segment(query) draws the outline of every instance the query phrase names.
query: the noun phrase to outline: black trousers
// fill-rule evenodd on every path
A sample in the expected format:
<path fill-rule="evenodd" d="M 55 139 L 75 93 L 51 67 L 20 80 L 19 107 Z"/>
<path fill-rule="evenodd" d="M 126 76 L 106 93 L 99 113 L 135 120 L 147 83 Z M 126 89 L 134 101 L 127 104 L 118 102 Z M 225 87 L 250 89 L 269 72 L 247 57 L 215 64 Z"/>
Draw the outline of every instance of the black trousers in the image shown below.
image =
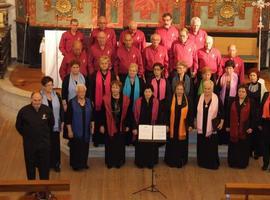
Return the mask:
<path fill-rule="evenodd" d="M 51 137 L 51 141 L 50 158 L 50 166 L 51 168 L 60 167 L 61 161 L 60 144 L 60 133 L 58 132 L 52 132 Z"/>
<path fill-rule="evenodd" d="M 270 127 L 270 120 L 264 120 L 263 122 L 262 139 L 261 137 L 262 146 L 263 160 L 263 164 L 264 166 L 268 166 L 269 165 L 270 155 L 270 133 L 269 135 Z"/>
<path fill-rule="evenodd" d="M 29 180 L 33 180 L 36 179 L 36 168 L 38 168 L 39 174 L 39 178 L 42 180 L 48 180 L 49 178 L 50 158 L 50 145 L 46 145 L 30 144 L 32 145 L 27 144 L 29 145 L 24 145 L 24 151 L 25 163 L 26 167 L 27 177 Z"/>

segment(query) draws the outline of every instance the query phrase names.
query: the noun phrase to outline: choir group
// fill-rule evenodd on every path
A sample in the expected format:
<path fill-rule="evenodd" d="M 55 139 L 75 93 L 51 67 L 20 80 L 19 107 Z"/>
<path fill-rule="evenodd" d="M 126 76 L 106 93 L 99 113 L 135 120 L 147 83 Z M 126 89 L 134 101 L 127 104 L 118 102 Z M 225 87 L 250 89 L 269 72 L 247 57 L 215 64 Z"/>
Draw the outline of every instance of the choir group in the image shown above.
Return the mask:
<path fill-rule="evenodd" d="M 151 168 L 158 163 L 159 159 L 158 151 L 161 144 L 138 141 L 138 128 L 139 124 L 158 125 L 167 125 L 167 137 L 164 160 L 169 167 L 182 168 L 188 161 L 188 155 L 189 133 L 197 131 L 197 162 L 199 167 L 210 169 L 218 169 L 219 165 L 218 145 L 228 145 L 228 165 L 233 168 L 244 168 L 248 166 L 250 157 L 258 158 L 263 155 L 263 170 L 267 170 L 269 165 L 270 145 L 270 96 L 258 71 L 253 69 L 248 72 L 248 81 L 245 81 L 243 60 L 237 55 L 237 50 L 235 44 L 228 44 L 228 56 L 222 57 L 218 49 L 213 47 L 213 38 L 200 28 L 201 20 L 197 17 L 192 17 L 190 30 L 185 28 L 179 29 L 172 25 L 172 17 L 170 13 L 165 13 L 162 18 L 164 23 L 151 36 L 151 44 L 147 45 L 144 33 L 137 29 L 137 24 L 133 20 L 129 24 L 128 29 L 123 31 L 117 41 L 114 29 L 108 28 L 106 18 L 102 16 L 98 18 L 98 27 L 92 31 L 89 38 L 85 38 L 83 34 L 77 30 L 79 21 L 73 18 L 70 23 L 71 29 L 62 35 L 59 47 L 64 56 L 59 73 L 63 81 L 61 96 L 53 90 L 53 79 L 47 76 L 42 78 L 42 103 L 51 108 L 55 121 L 51 135 L 50 160 L 50 167 L 60 172 L 60 149 L 59 134 L 63 130 L 65 138 L 69 140 L 70 156 L 70 166 L 75 170 L 87 169 L 89 146 L 91 136 L 95 147 L 105 143 L 105 162 L 108 168 L 119 168 L 125 164 L 125 145 L 135 145 L 135 165 L 140 168 Z"/>

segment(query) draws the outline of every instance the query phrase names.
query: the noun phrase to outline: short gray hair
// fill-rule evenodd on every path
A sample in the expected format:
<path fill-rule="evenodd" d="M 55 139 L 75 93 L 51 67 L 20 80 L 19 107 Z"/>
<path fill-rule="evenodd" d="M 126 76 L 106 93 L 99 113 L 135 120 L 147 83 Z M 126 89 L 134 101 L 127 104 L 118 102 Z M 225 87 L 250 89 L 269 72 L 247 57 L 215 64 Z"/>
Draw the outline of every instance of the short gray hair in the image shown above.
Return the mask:
<path fill-rule="evenodd" d="M 191 20 L 191 25 L 195 23 L 195 22 L 199 22 L 201 26 L 201 19 L 198 17 L 193 17 Z"/>
<path fill-rule="evenodd" d="M 87 89 L 85 85 L 80 83 L 76 85 L 76 91 L 77 93 L 79 89 L 82 88 L 86 91 Z"/>

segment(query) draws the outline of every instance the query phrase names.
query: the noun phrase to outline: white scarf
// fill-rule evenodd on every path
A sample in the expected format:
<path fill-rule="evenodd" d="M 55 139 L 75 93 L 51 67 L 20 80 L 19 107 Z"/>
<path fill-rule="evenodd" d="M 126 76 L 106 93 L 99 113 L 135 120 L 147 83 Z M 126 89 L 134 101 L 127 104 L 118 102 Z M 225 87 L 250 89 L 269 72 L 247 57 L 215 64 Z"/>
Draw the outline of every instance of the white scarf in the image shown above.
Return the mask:
<path fill-rule="evenodd" d="M 212 93 L 212 99 L 208 112 L 207 124 L 206 133 L 206 137 L 210 136 L 212 134 L 213 130 L 212 123 L 212 119 L 216 118 L 218 111 L 218 98 L 216 94 Z M 202 134 L 203 132 L 203 113 L 204 99 L 204 94 L 201 94 L 197 108 L 197 126 L 198 134 Z"/>

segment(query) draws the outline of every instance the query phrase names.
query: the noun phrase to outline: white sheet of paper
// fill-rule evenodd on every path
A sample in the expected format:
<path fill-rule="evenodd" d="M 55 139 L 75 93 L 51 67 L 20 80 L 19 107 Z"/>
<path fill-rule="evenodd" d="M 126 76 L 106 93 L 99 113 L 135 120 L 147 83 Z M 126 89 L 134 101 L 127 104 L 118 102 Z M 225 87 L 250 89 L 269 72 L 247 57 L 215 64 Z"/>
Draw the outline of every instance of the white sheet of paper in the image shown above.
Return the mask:
<path fill-rule="evenodd" d="M 153 129 L 152 125 L 139 125 L 139 132 L 138 139 L 141 140 L 152 140 L 152 130 L 153 132 L 152 128 Z"/>
<path fill-rule="evenodd" d="M 153 140 L 164 141 L 166 141 L 166 126 L 162 125 L 154 125 L 153 128 L 153 138 L 154 136 Z"/>

